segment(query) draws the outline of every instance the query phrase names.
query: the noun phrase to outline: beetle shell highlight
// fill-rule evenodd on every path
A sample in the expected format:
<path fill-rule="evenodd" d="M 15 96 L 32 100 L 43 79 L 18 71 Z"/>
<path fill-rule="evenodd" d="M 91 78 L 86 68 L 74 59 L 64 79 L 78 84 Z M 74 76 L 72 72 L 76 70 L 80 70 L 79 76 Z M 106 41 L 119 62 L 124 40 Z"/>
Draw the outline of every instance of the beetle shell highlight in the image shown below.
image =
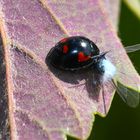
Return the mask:
<path fill-rule="evenodd" d="M 49 54 L 48 54 L 51 59 L 50 63 L 54 66 L 61 69 L 68 70 L 74 70 L 81 69 L 89 67 L 93 64 L 93 57 L 99 55 L 100 52 L 98 48 L 95 44 L 95 43 L 88 39 L 88 38 L 81 36 L 75 36 L 71 37 L 65 38 L 60 41 L 56 44 L 54 48 L 52 48 L 52 49 Z"/>

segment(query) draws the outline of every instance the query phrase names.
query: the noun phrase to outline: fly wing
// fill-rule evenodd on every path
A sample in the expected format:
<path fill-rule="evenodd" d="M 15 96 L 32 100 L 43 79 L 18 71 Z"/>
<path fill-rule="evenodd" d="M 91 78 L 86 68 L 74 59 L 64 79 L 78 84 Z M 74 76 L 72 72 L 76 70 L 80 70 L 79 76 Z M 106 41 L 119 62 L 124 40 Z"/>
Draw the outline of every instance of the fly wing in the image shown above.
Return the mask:
<path fill-rule="evenodd" d="M 140 50 L 140 44 L 136 44 L 134 45 L 133 45 L 125 47 L 126 52 L 129 53 L 133 52 L 138 51 Z"/>
<path fill-rule="evenodd" d="M 135 90 L 131 88 L 126 86 L 119 82 L 114 82 L 112 79 L 111 83 L 112 81 L 112 86 L 116 87 L 117 92 L 126 104 L 130 106 L 131 107 L 136 107 L 139 103 L 139 96 L 140 92 L 139 94 L 140 90 L 138 85 L 136 90 Z M 125 47 L 126 52 L 129 53 L 135 52 L 140 50 L 140 44 L 135 44 L 137 45 L 133 45 Z M 120 72 L 122 76 L 122 78 L 126 78 L 124 79 L 126 80 L 133 77 L 131 77 L 131 73 L 129 74 L 125 74 L 127 73 Z"/>
<path fill-rule="evenodd" d="M 128 87 L 127 87 L 121 83 L 119 82 L 115 83 L 112 79 L 112 86 L 116 87 L 117 92 L 126 104 L 131 107 L 135 107 L 138 106 L 139 102 L 139 92 L 135 90 Z"/>
<path fill-rule="evenodd" d="M 112 87 L 112 83 L 109 81 L 104 82 L 103 79 L 103 75 L 99 74 L 99 73 L 94 71 L 93 76 L 91 79 L 91 83 L 92 82 L 90 87 L 91 91 L 90 89 L 91 93 L 91 97 L 93 97 L 94 95 L 94 100 L 96 95 L 96 98 L 98 103 L 98 107 L 97 112 L 102 116 L 106 116 L 106 115 L 108 112 L 111 105 L 111 102 L 113 98 L 111 98 L 115 95 L 114 94 L 116 88 L 113 85 Z"/>

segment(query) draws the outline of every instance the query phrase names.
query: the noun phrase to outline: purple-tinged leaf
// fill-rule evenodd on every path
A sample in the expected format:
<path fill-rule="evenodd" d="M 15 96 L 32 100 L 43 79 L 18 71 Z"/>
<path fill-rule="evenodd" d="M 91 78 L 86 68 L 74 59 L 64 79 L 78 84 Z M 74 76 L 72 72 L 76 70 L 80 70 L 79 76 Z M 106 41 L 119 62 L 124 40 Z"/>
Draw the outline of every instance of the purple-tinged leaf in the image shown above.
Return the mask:
<path fill-rule="evenodd" d="M 5 56 L 7 73 L 7 84 L 8 91 L 9 111 L 11 139 L 20 139 L 62 140 L 66 138 L 66 135 L 70 135 L 82 139 L 87 139 L 90 133 L 94 119 L 94 114 L 98 113 L 105 116 L 109 109 L 115 90 L 110 84 L 104 86 L 105 92 L 103 96 L 102 92 L 96 94 L 93 86 L 91 89 L 89 83 L 92 72 L 75 74 L 66 73 L 53 69 L 53 73 L 50 71 L 45 63 L 45 59 L 50 49 L 63 37 L 73 35 L 83 35 L 96 42 L 99 37 L 103 42 L 97 43 L 101 51 L 101 52 L 111 50 L 111 53 L 108 53 L 108 58 L 117 66 L 118 70 L 130 75 L 130 79 L 126 80 L 122 78 L 122 74 L 118 73 L 117 77 L 120 82 L 129 87 L 136 88 L 140 80 L 138 75 L 133 67 L 112 26 L 109 18 L 101 1 L 97 0 L 78 1 L 76 0 L 68 1 L 36 0 L 32 1 L 26 0 L 2 0 L 0 3 L 1 9 L 0 14 L 1 16 L 0 25 L 4 48 L 5 52 Z M 125 64 L 128 67 L 124 67 Z"/>
<path fill-rule="evenodd" d="M 103 8 L 104 6 L 106 10 L 108 15 L 109 16 L 111 21 L 112 21 L 113 24 L 116 29 L 117 32 L 119 20 L 120 10 L 121 1 L 119 0 L 103 0 L 103 5 L 104 3 Z"/>
<path fill-rule="evenodd" d="M 7 103 L 8 101 L 7 96 L 6 81 L 6 72 L 4 60 L 4 54 L 2 46 L 2 41 L 0 37 L 0 139 L 8 139 L 9 137 L 9 127 L 8 112 L 7 105 L 8 107 Z"/>

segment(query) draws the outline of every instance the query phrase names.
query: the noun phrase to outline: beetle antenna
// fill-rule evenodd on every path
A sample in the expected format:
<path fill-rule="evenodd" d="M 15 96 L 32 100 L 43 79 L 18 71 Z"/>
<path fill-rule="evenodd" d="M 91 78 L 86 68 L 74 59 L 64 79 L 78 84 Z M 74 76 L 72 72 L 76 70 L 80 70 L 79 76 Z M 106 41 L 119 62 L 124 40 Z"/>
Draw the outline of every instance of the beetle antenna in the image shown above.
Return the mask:
<path fill-rule="evenodd" d="M 109 52 L 111 51 L 107 51 L 105 52 L 104 52 L 98 55 L 92 57 L 90 58 L 96 59 L 105 58 L 105 55 Z"/>
<path fill-rule="evenodd" d="M 107 51 L 102 53 L 99 55 L 99 58 L 105 58 L 105 55 L 109 52 L 111 51 Z"/>

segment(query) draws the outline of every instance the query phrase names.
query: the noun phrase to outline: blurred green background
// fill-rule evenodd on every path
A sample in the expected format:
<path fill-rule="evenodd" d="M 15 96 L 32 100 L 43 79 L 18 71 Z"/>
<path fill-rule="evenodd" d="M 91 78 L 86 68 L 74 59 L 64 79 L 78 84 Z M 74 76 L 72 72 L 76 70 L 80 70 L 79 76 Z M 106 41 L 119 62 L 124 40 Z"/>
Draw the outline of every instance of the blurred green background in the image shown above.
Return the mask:
<path fill-rule="evenodd" d="M 110 109 L 109 113 L 106 118 L 103 118 L 97 115 L 95 121 L 91 135 L 88 140 L 135 140 L 140 139 L 140 105 L 135 109 L 128 107 L 116 93 Z M 121 5 L 120 21 L 118 34 L 120 37 L 124 46 L 132 45 L 135 44 L 140 43 L 140 20 L 130 11 L 126 5 L 122 2 Z M 139 73 L 140 75 L 140 51 L 138 52 L 132 53 L 129 55 L 136 69 Z M 67 139 L 69 140 L 73 140 L 75 139 L 69 138 Z"/>

